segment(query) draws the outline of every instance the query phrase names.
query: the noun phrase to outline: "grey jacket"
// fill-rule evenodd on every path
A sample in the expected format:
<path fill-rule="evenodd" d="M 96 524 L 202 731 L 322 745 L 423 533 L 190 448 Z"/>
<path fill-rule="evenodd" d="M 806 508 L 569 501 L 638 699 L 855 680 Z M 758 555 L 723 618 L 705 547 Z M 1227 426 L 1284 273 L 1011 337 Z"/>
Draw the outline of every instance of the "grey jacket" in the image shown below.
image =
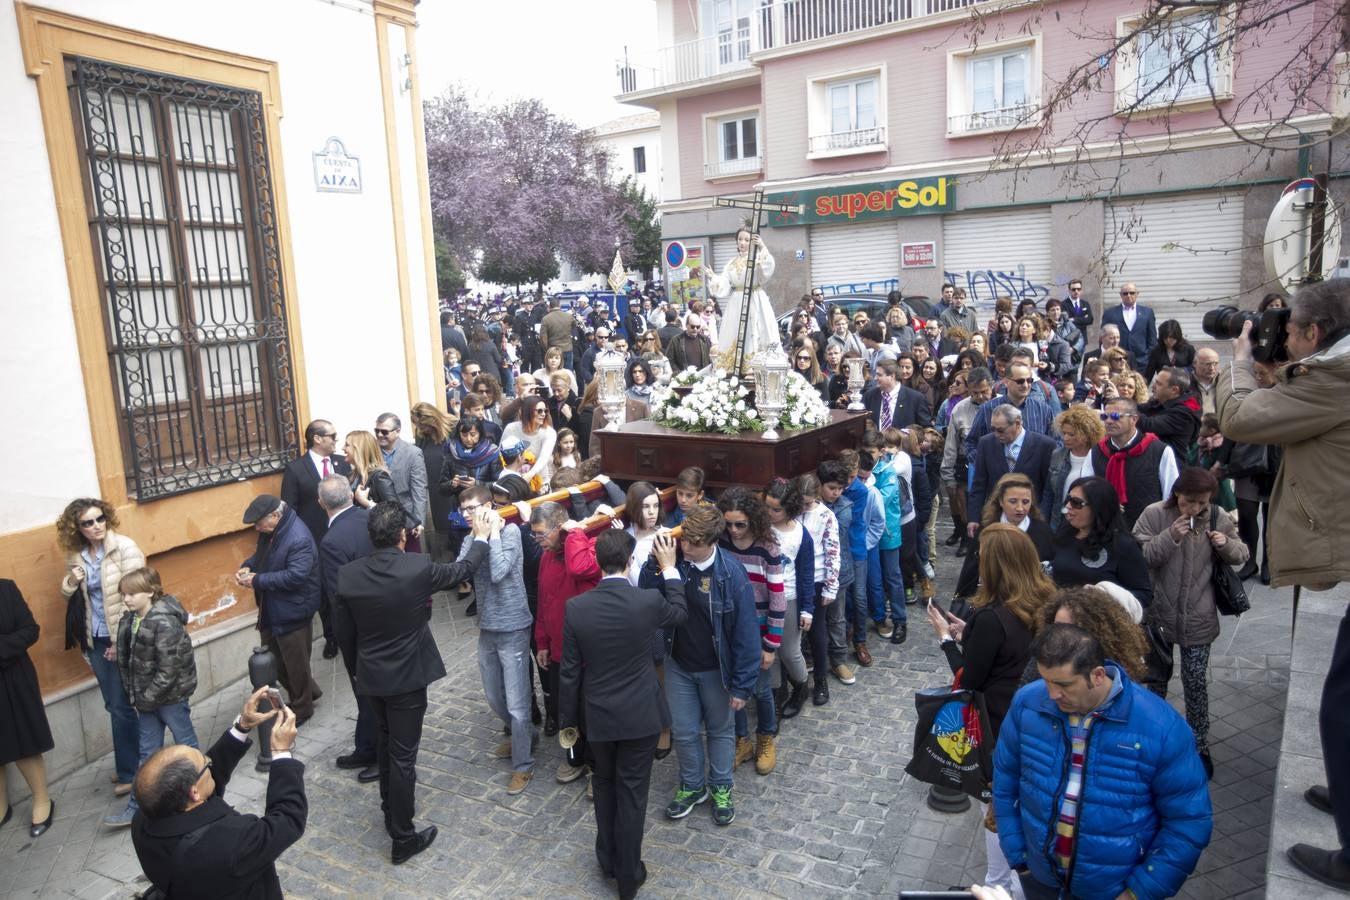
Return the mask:
<path fill-rule="evenodd" d="M 480 630 L 491 632 L 511 632 L 532 627 L 533 619 L 529 609 L 524 579 L 524 567 L 521 529 L 508 526 L 503 528 L 500 535 L 488 541 L 487 565 L 479 567 L 473 577 L 475 599 L 478 605 Z M 464 540 L 457 561 L 464 561 L 467 557 L 473 541 Z"/>
<path fill-rule="evenodd" d="M 1209 540 L 1210 519 L 1196 520 L 1194 531 L 1188 531 L 1178 543 L 1169 531 L 1179 514 L 1178 509 L 1161 501 L 1145 507 L 1135 524 L 1133 534 L 1139 542 L 1153 582 L 1154 594 L 1146 614 L 1146 622 L 1158 627 L 1167 641 L 1184 646 L 1203 646 L 1211 643 L 1219 636 L 1220 626 L 1211 580 L 1215 555 L 1228 565 L 1240 565 L 1249 558 L 1248 547 L 1238 538 L 1235 520 L 1224 510 L 1218 509 L 1215 529 L 1228 537 L 1223 547 L 1215 549 Z"/>
<path fill-rule="evenodd" d="M 405 513 L 409 529 L 423 525 L 424 511 L 428 501 L 427 475 L 422 451 L 414 445 L 402 440 L 397 440 L 388 465 L 398 501 Z"/>
<path fill-rule="evenodd" d="M 118 664 L 131 705 L 139 711 L 148 712 L 160 707 L 190 699 L 197 685 L 197 675 L 191 640 L 186 631 L 188 615 L 177 599 L 171 595 L 163 595 L 155 599 L 133 635 L 134 615 L 128 610 L 120 619 L 117 636 Z"/>

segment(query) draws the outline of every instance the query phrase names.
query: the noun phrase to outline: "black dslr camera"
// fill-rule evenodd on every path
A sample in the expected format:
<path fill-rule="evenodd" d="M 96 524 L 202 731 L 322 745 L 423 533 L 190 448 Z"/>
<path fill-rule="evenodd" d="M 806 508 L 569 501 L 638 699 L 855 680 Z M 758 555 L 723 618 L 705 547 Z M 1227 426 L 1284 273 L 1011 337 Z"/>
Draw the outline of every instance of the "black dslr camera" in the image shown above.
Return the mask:
<path fill-rule="evenodd" d="M 1205 333 L 1217 339 L 1235 339 L 1240 337 L 1244 322 L 1253 322 L 1250 338 L 1253 345 L 1253 357 L 1258 361 L 1270 363 L 1284 362 L 1288 360 L 1286 324 L 1289 320 L 1291 311 L 1287 308 L 1268 309 L 1264 312 L 1243 311 L 1233 306 L 1220 306 L 1205 313 L 1202 322 L 1202 327 Z"/>

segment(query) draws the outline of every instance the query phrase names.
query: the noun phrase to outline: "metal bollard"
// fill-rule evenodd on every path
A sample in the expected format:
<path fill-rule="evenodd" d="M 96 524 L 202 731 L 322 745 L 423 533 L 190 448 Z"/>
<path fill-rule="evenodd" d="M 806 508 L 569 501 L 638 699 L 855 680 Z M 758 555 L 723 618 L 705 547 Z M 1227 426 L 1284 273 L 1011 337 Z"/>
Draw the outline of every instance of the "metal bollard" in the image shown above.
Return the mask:
<path fill-rule="evenodd" d="M 263 686 L 277 686 L 277 665 L 276 658 L 266 646 L 255 648 L 248 662 L 249 677 L 254 691 Z M 258 755 L 254 770 L 260 772 L 268 772 L 272 761 L 270 737 L 272 728 L 272 720 L 268 719 L 256 727 L 258 743 Z M 261 712 L 268 712 L 272 708 L 269 700 L 264 697 L 259 703 L 257 708 Z"/>
<path fill-rule="evenodd" d="M 944 813 L 962 813 L 969 809 L 971 805 L 970 797 L 963 792 L 956 790 L 941 787 L 937 785 L 931 785 L 926 801 L 928 806 L 933 810 Z"/>

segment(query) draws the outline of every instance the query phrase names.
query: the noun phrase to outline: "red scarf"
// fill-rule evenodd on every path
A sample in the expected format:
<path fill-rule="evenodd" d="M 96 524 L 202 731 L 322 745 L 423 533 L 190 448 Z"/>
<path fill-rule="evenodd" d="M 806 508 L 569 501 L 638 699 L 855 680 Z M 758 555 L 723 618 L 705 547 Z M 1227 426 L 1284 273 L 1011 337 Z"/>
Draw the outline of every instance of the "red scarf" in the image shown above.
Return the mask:
<path fill-rule="evenodd" d="M 1104 437 L 1098 447 L 1108 459 L 1105 479 L 1115 488 L 1122 506 L 1128 503 L 1125 469 L 1127 458 L 1139 457 L 1157 438 L 1153 433 L 1144 433 L 1142 438 L 1134 446 L 1123 449 L 1116 449 L 1111 443 L 1109 437 Z"/>

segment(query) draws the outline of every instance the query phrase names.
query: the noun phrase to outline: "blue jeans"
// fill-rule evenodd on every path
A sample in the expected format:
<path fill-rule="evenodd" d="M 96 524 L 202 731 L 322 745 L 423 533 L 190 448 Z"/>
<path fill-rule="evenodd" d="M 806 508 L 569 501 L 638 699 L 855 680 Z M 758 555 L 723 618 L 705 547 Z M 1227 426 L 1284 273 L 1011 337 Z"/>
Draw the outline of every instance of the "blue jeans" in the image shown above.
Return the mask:
<path fill-rule="evenodd" d="M 493 712 L 510 728 L 513 770 L 523 772 L 532 771 L 534 764 L 532 748 L 535 736 L 531 718 L 530 703 L 533 685 L 530 666 L 530 641 L 532 628 L 506 632 L 480 631 L 477 647 L 478 665 L 486 697 Z"/>
<path fill-rule="evenodd" d="M 851 562 L 854 567 L 854 579 L 849 589 L 847 600 L 847 622 L 853 626 L 853 643 L 866 643 L 869 618 L 868 589 L 868 559 L 855 559 Z"/>
<path fill-rule="evenodd" d="M 672 740 L 678 759 L 681 783 L 685 788 L 697 790 L 709 785 L 716 787 L 732 785 L 735 741 L 734 715 L 730 705 L 730 694 L 723 685 L 720 671 L 685 672 L 673 658 L 668 656 L 665 666 L 665 690 L 672 717 Z M 701 728 L 706 728 L 707 737 L 706 759 Z"/>
<path fill-rule="evenodd" d="M 757 718 L 756 733 L 768 735 L 777 734 L 776 711 L 773 696 L 772 680 L 774 665 L 766 669 L 761 669 L 755 688 L 754 696 Z M 744 708 L 734 713 L 735 733 L 738 738 L 749 736 L 748 709 Z"/>
<path fill-rule="evenodd" d="M 184 700 L 147 711 L 136 711 L 139 736 L 139 764 L 143 765 L 156 751 L 162 748 L 165 727 L 169 728 L 177 744 L 198 748 L 199 744 L 191 719 L 189 701 Z M 134 792 L 128 798 L 128 808 L 134 810 L 139 807 Z"/>
<path fill-rule="evenodd" d="M 904 586 L 901 568 L 901 558 L 902 548 L 895 548 L 881 551 L 881 563 L 885 588 L 886 601 L 889 605 L 892 624 L 907 623 Z"/>
<path fill-rule="evenodd" d="M 888 585 L 883 575 L 882 557 L 884 552 L 879 547 L 869 551 L 867 562 L 868 610 L 871 617 L 875 622 L 880 623 L 885 620 L 889 595 Z"/>
<path fill-rule="evenodd" d="M 104 658 L 104 653 L 111 645 L 110 637 L 94 637 L 86 657 L 99 685 L 105 708 L 110 717 L 116 775 L 119 783 L 130 784 L 133 780 L 138 768 L 139 731 L 136 712 L 130 705 L 122 680 L 118 663 Z"/>

